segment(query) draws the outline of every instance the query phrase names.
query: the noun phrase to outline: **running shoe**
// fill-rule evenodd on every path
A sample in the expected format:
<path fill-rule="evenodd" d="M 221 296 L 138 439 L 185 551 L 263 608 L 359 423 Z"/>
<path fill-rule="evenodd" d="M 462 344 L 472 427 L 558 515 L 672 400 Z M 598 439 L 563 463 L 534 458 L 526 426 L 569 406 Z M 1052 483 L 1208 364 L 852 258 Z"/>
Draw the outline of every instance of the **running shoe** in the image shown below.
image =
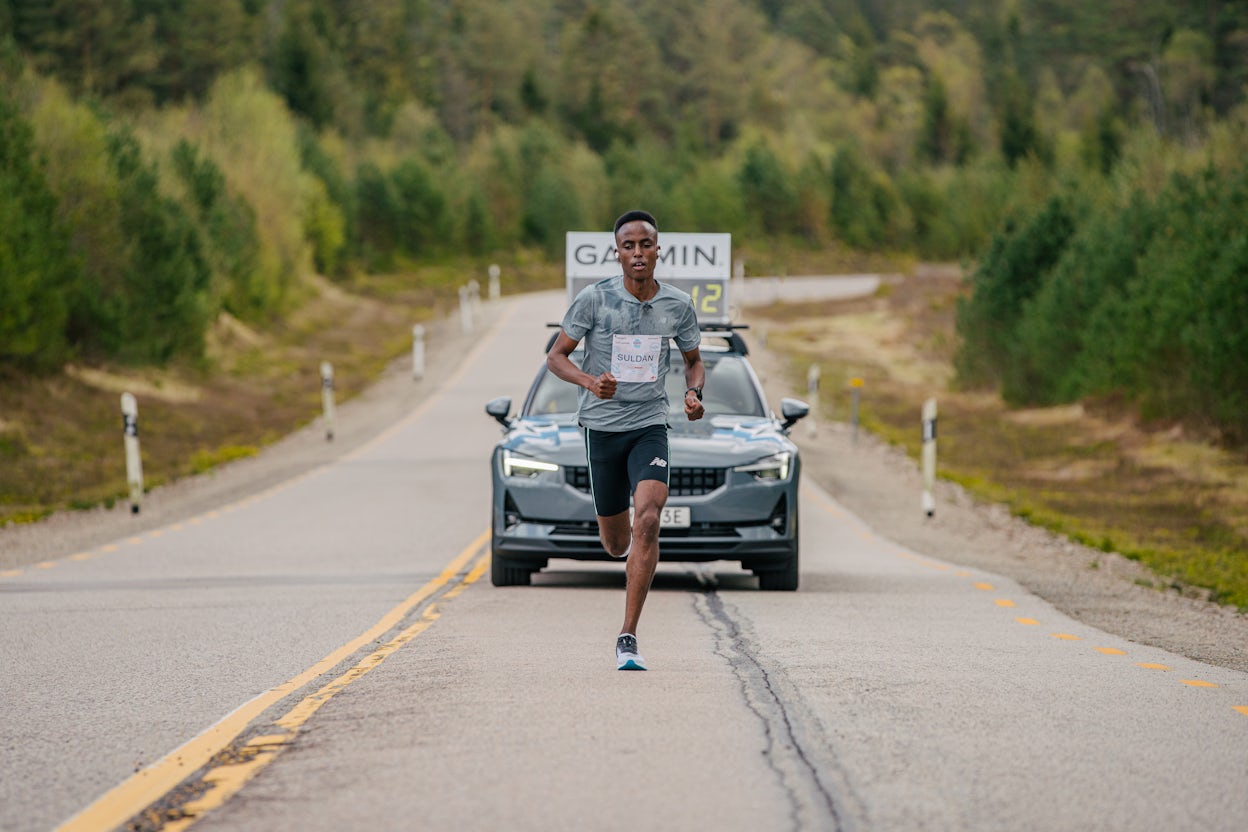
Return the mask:
<path fill-rule="evenodd" d="M 637 641 L 635 636 L 631 634 L 623 634 L 617 637 L 616 648 L 617 670 L 647 670 L 644 660 L 638 651 Z"/>

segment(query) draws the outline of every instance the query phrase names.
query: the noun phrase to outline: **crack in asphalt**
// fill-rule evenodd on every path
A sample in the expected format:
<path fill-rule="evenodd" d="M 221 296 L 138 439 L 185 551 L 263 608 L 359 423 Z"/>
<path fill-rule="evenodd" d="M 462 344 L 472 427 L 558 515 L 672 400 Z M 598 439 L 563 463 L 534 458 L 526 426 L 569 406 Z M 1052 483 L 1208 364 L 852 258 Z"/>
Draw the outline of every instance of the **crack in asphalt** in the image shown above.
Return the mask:
<path fill-rule="evenodd" d="M 740 684 L 744 703 L 760 720 L 766 739 L 765 761 L 777 778 L 790 803 L 790 827 L 795 830 L 814 829 L 850 832 L 855 828 L 854 818 L 864 815 L 849 785 L 848 778 L 835 761 L 819 722 L 809 715 L 795 690 L 780 691 L 787 685 L 783 669 L 771 667 L 758 652 L 748 619 L 739 610 L 728 605 L 714 587 L 703 578 L 704 592 L 692 596 L 695 612 L 714 634 L 717 654 L 727 661 Z"/>

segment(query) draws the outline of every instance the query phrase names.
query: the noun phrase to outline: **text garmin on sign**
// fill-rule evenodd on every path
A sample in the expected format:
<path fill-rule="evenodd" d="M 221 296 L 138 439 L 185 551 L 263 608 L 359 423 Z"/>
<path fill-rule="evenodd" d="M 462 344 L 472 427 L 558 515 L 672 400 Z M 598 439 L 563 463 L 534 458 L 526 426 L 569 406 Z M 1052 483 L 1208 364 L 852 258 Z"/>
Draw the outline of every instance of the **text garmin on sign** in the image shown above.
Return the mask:
<path fill-rule="evenodd" d="M 725 323 L 729 321 L 730 307 L 728 301 L 731 262 L 731 234 L 669 231 L 660 233 L 660 250 L 655 269 L 655 278 L 691 295 L 699 323 Z M 570 232 L 566 234 L 565 262 L 569 302 L 585 288 L 600 280 L 619 276 L 621 271 L 614 243 L 614 235 L 610 232 Z"/>
<path fill-rule="evenodd" d="M 661 252 L 658 258 L 658 263 L 667 266 L 695 267 L 700 266 L 716 267 L 721 265 L 717 256 L 718 252 L 716 248 L 704 248 L 699 245 L 688 245 L 679 244 L 672 246 L 660 245 Z M 585 243 L 574 248 L 574 258 L 576 263 L 586 266 L 596 266 L 606 264 L 613 266 L 618 262 L 615 246 L 610 245 L 603 248 L 591 243 Z"/>

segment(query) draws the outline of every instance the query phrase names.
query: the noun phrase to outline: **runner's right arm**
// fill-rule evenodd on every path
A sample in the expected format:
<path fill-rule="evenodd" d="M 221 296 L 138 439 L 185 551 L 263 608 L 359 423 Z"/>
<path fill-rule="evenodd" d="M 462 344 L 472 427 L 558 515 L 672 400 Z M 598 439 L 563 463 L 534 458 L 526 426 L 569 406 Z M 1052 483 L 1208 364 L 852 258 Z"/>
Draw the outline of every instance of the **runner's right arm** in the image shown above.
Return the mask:
<path fill-rule="evenodd" d="M 586 389 L 599 399 L 610 399 L 614 397 L 618 382 L 608 371 L 598 376 L 593 376 L 579 369 L 570 359 L 570 355 L 580 342 L 573 339 L 561 329 L 547 356 L 547 366 L 551 373 L 564 380 Z"/>

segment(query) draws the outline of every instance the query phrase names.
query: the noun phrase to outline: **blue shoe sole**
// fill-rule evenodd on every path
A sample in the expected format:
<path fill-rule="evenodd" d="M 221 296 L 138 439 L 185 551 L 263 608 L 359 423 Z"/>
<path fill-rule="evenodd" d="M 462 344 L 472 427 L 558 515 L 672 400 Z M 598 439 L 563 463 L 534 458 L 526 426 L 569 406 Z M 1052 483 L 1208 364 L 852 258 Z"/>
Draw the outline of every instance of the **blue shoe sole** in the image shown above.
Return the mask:
<path fill-rule="evenodd" d="M 628 659 L 617 667 L 618 670 L 638 670 L 643 671 L 647 669 L 644 665 L 632 659 Z"/>

